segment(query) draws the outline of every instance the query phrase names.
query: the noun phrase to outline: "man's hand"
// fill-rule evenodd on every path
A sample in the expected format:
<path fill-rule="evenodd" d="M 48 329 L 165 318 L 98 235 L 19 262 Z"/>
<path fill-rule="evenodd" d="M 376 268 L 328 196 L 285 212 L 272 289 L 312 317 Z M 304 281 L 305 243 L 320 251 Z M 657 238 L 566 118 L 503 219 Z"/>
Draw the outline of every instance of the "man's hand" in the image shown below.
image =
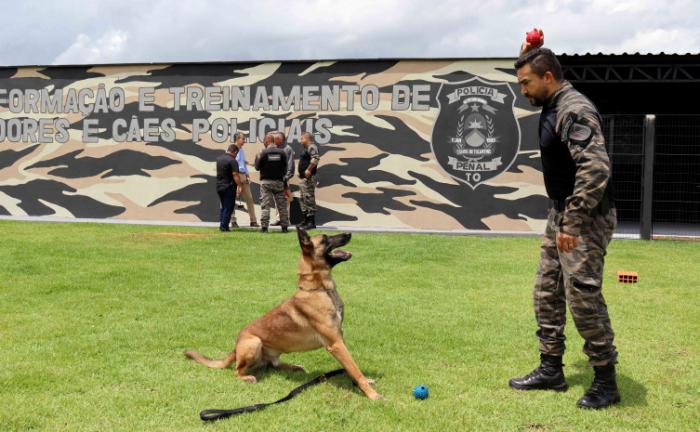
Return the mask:
<path fill-rule="evenodd" d="M 246 174 L 245 178 L 245 182 L 246 184 L 250 184 L 250 176 Z"/>
<path fill-rule="evenodd" d="M 520 55 L 522 55 L 544 44 L 544 34 L 542 30 L 540 29 L 536 29 L 539 31 L 541 38 L 542 43 L 538 46 L 537 47 L 530 44 L 527 40 L 522 43 L 520 50 Z"/>
<path fill-rule="evenodd" d="M 562 232 L 558 232 L 556 236 L 556 244 L 559 251 L 567 253 L 571 251 L 576 248 L 579 239 L 578 237 L 569 235 Z"/>
<path fill-rule="evenodd" d="M 288 189 L 288 188 L 284 190 L 284 195 L 287 200 L 291 202 L 292 201 L 292 197 L 290 189 Z"/>
<path fill-rule="evenodd" d="M 306 169 L 305 174 L 305 178 L 307 178 L 307 179 L 311 177 L 311 173 L 312 174 L 310 169 Z"/>
<path fill-rule="evenodd" d="M 241 194 L 242 190 L 241 186 L 238 186 L 236 190 L 236 195 L 238 198 Z"/>

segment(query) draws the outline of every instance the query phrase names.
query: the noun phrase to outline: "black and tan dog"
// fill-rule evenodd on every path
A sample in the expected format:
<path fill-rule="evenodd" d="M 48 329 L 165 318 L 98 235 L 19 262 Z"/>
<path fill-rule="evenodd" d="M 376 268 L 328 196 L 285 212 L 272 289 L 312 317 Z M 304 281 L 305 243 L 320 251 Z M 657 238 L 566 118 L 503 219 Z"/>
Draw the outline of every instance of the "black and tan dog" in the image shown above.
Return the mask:
<path fill-rule="evenodd" d="M 321 235 L 310 237 L 303 229 L 297 229 L 302 253 L 299 264 L 299 289 L 295 295 L 248 325 L 240 331 L 233 351 L 222 360 L 212 360 L 195 351 L 185 351 L 186 356 L 211 368 L 228 368 L 235 362 L 236 375 L 246 382 L 255 383 L 256 379 L 249 371 L 270 365 L 274 368 L 305 371 L 302 366 L 280 363 L 279 356 L 284 353 L 308 351 L 324 347 L 335 357 L 358 386 L 370 398 L 375 400 L 381 397 L 372 387 L 373 382 L 365 377 L 354 361 L 344 342 L 342 329 L 343 313 L 343 304 L 337 292 L 335 283 L 331 276 L 331 271 L 334 266 L 351 258 L 352 254 L 339 248 L 347 244 L 352 236 L 348 233 L 331 236 Z"/>

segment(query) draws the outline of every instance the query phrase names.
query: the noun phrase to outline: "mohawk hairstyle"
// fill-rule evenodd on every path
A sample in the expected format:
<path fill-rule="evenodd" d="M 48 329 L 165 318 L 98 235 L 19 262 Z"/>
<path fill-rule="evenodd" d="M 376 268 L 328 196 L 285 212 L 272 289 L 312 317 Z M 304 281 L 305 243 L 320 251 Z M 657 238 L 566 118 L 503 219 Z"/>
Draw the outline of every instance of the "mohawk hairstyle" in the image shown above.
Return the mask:
<path fill-rule="evenodd" d="M 519 69 L 527 64 L 529 64 L 533 72 L 542 77 L 549 70 L 557 81 L 564 80 L 563 71 L 561 65 L 556 56 L 549 48 L 536 48 L 521 55 L 515 63 L 515 68 Z"/>

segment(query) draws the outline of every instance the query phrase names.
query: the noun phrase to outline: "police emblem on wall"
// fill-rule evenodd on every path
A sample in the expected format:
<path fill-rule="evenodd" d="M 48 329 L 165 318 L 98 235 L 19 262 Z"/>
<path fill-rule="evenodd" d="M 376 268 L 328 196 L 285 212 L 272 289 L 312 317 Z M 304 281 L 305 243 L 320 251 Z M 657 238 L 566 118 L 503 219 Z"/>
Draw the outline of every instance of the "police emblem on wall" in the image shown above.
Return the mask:
<path fill-rule="evenodd" d="M 431 144 L 432 151 L 442 168 L 453 177 L 474 189 L 480 184 L 507 170 L 515 159 L 520 148 L 521 135 L 520 128 L 514 113 L 515 94 L 507 82 L 492 82 L 479 77 L 475 77 L 468 80 L 456 83 L 445 83 L 441 85 L 437 98 L 440 109 L 433 130 Z"/>

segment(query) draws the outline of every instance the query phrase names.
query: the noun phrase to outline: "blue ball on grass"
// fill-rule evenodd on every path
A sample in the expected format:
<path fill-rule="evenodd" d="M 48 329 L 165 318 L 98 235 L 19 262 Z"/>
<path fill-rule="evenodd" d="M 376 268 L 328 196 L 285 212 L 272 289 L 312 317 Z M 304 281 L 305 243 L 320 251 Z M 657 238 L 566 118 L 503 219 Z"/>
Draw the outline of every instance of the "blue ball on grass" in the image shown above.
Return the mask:
<path fill-rule="evenodd" d="M 429 394 L 428 388 L 426 386 L 422 385 L 417 385 L 413 390 L 413 394 L 416 399 L 423 400 L 428 398 Z"/>

